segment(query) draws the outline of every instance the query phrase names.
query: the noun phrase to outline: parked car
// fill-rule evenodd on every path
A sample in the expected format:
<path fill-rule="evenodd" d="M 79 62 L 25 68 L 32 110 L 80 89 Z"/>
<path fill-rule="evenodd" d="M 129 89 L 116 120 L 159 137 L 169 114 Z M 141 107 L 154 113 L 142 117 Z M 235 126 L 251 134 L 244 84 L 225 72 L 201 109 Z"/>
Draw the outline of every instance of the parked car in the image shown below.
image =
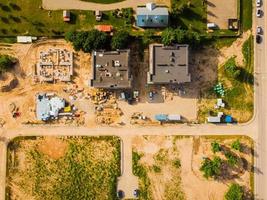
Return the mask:
<path fill-rule="evenodd" d="M 256 0 L 256 6 L 259 7 L 263 4 L 262 3 L 261 0 Z"/>
<path fill-rule="evenodd" d="M 262 41 L 262 39 L 261 35 L 257 34 L 256 37 L 256 41 L 259 45 Z"/>
<path fill-rule="evenodd" d="M 124 192 L 121 190 L 120 189 L 117 193 L 117 197 L 120 199 L 123 199 L 124 197 Z"/>
<path fill-rule="evenodd" d="M 256 15 L 257 17 L 261 17 L 262 15 L 262 10 L 258 8 L 256 10 Z"/>
<path fill-rule="evenodd" d="M 257 34 L 263 34 L 263 30 L 261 26 L 257 26 L 256 31 Z"/>
<path fill-rule="evenodd" d="M 135 189 L 133 193 L 134 197 L 138 198 L 139 194 L 139 190 L 137 189 Z"/>

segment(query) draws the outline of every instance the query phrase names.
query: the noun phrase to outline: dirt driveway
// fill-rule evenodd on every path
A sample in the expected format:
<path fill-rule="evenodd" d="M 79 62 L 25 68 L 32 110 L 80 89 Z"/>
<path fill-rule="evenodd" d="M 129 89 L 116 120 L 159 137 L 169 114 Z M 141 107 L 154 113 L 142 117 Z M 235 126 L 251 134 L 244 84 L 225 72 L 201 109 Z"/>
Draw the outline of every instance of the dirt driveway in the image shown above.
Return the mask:
<path fill-rule="evenodd" d="M 49 10 L 60 10 L 64 9 L 81 10 L 100 10 L 105 11 L 118 9 L 131 7 L 131 8 L 135 9 L 138 5 L 143 5 L 150 2 L 155 2 L 161 4 L 166 4 L 167 6 L 171 5 L 169 0 L 137 0 L 139 1 L 133 0 L 126 0 L 118 3 L 108 4 L 102 4 L 87 2 L 76 0 L 56 0 L 58 1 L 52 0 L 43 0 L 43 8 Z"/>
<path fill-rule="evenodd" d="M 233 18 L 231 19 L 236 19 L 237 17 L 237 0 L 230 0 L 226 1 L 216 0 L 208 0 L 207 3 L 207 18 L 208 22 L 214 23 L 221 29 L 228 29 L 228 19 Z"/>

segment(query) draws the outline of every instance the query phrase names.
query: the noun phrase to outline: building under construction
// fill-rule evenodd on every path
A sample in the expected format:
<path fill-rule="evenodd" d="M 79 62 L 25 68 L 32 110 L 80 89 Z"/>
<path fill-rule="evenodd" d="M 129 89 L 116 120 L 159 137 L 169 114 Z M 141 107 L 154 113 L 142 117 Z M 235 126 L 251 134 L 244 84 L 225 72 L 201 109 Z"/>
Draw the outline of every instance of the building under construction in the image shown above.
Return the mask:
<path fill-rule="evenodd" d="M 71 81 L 71 78 L 73 74 L 73 52 L 70 52 L 64 49 L 50 49 L 46 52 L 42 51 L 40 53 L 39 61 L 36 65 L 35 76 L 35 80 L 37 80 L 40 82 L 54 82 L 61 81 L 66 82 Z"/>

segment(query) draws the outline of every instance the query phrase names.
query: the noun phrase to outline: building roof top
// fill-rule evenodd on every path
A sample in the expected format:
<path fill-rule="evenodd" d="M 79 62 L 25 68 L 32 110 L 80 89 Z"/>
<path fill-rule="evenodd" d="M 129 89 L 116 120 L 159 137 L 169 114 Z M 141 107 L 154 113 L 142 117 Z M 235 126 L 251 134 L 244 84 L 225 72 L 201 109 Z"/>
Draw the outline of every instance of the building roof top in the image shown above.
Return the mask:
<path fill-rule="evenodd" d="M 129 61 L 130 57 L 130 50 L 119 50 L 115 51 L 93 51 L 92 54 L 92 76 L 93 76 L 90 83 L 92 87 L 103 88 L 127 88 L 131 87 L 131 83 L 132 79 L 130 73 Z"/>
<path fill-rule="evenodd" d="M 172 46 L 165 46 L 162 44 L 151 44 L 150 47 L 150 60 L 148 76 L 148 83 L 177 83 L 190 82 L 191 77 L 188 71 L 188 45 L 181 44 Z"/>
<path fill-rule="evenodd" d="M 111 32 L 113 30 L 113 26 L 111 25 L 96 25 L 95 28 L 96 29 L 103 32 Z"/>
<path fill-rule="evenodd" d="M 57 117 L 61 109 L 64 108 L 65 104 L 65 100 L 61 98 L 57 97 L 53 97 L 49 98 L 46 94 L 38 94 L 36 98 L 36 111 L 37 119 L 45 121 L 50 119 L 50 117 Z"/>
<path fill-rule="evenodd" d="M 136 14 L 139 15 L 169 15 L 168 10 L 168 8 L 167 7 L 163 7 L 157 6 L 155 8 L 151 10 L 149 9 L 145 6 L 139 6 L 138 8 L 137 6 Z"/>

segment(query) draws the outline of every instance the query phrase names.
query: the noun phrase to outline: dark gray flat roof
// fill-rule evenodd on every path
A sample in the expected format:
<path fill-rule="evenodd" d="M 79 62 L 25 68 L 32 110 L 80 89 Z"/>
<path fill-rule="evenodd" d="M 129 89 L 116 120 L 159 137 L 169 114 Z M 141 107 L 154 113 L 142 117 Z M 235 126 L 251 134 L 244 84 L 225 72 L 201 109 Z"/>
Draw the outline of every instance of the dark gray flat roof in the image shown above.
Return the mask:
<path fill-rule="evenodd" d="M 184 44 L 180 44 L 172 46 L 165 46 L 162 44 L 151 44 L 150 47 L 150 59 L 148 77 L 148 83 L 150 84 L 157 83 L 161 84 L 168 83 L 178 83 L 189 82 L 191 81 L 191 77 L 188 71 L 188 45 Z"/>
<path fill-rule="evenodd" d="M 92 54 L 92 78 L 90 82 L 90 85 L 94 87 L 101 88 L 114 88 L 112 89 L 121 88 L 127 88 L 131 87 L 131 83 L 132 79 L 130 73 L 129 61 L 130 57 L 130 50 L 118 50 L 116 51 L 93 51 Z"/>

